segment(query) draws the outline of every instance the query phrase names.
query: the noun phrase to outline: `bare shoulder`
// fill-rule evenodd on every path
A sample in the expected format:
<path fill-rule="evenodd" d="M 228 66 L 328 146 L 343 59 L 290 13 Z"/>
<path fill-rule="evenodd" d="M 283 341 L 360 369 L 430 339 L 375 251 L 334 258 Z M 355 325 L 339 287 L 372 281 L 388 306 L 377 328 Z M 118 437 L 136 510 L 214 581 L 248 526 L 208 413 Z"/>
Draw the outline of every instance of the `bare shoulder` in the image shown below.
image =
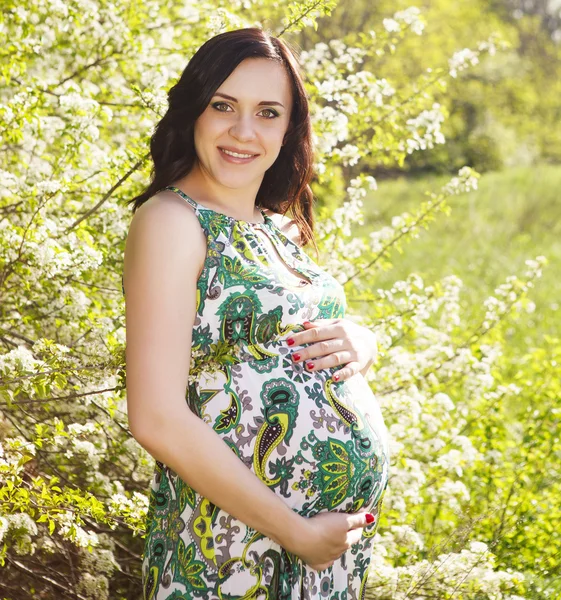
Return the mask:
<path fill-rule="evenodd" d="M 267 208 L 263 209 L 281 231 L 293 242 L 297 245 L 301 246 L 300 232 L 296 223 L 296 222 L 289 217 L 272 211 Z"/>
<path fill-rule="evenodd" d="M 126 382 L 129 426 L 136 439 L 149 448 L 153 442 L 155 430 L 162 426 L 162 415 L 183 410 L 191 358 L 192 332 L 197 310 L 197 281 L 206 253 L 206 239 L 197 217 L 192 208 L 179 197 L 170 196 L 166 193 L 153 196 L 136 210 L 131 221 L 125 245 L 124 276 L 126 335 Z"/>
<path fill-rule="evenodd" d="M 192 207 L 184 200 L 176 194 L 168 190 L 159 192 L 150 198 L 139 207 L 133 215 L 131 223 L 131 227 L 139 228 L 142 227 L 155 232 L 162 234 L 162 230 L 161 225 L 171 228 L 176 228 L 179 230 L 186 226 L 193 230 L 200 229 L 197 217 Z M 147 224 L 152 222 L 152 228 Z"/>
<path fill-rule="evenodd" d="M 183 257 L 188 257 L 191 264 L 195 263 L 200 270 L 203 264 L 206 253 L 206 239 L 197 217 L 192 208 L 178 195 L 168 191 L 163 191 L 154 195 L 137 209 L 131 220 L 125 246 L 125 271 L 134 263 L 149 261 L 156 269 L 162 265 L 156 265 L 157 261 L 167 261 L 168 265 L 176 264 Z"/>

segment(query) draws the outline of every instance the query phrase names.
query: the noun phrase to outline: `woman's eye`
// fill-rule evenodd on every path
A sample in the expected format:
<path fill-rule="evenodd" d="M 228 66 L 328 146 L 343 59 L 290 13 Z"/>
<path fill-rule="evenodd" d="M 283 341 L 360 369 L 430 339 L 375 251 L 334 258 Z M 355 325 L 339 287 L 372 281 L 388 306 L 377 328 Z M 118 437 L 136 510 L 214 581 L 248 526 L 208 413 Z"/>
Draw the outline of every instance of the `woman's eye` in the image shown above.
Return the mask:
<path fill-rule="evenodd" d="M 223 109 L 219 107 L 225 107 L 229 108 L 229 105 L 223 102 L 216 102 L 212 104 L 213 109 L 214 108 L 220 112 L 228 112 L 227 110 L 223 110 Z M 279 116 L 279 114 L 275 111 L 271 109 L 264 109 L 261 113 L 270 113 L 270 116 L 266 116 L 265 118 L 268 119 L 272 119 Z"/>
<path fill-rule="evenodd" d="M 278 116 L 278 113 L 275 111 L 271 109 L 263 109 L 265 110 L 261 112 L 268 112 L 273 116 L 265 117 L 269 119 L 274 118 Z"/>
<path fill-rule="evenodd" d="M 221 102 L 217 102 L 213 104 L 212 103 L 213 108 L 214 108 L 220 111 L 221 112 L 226 112 L 217 108 L 220 106 L 224 106 L 228 107 L 229 106 L 225 103 Z"/>

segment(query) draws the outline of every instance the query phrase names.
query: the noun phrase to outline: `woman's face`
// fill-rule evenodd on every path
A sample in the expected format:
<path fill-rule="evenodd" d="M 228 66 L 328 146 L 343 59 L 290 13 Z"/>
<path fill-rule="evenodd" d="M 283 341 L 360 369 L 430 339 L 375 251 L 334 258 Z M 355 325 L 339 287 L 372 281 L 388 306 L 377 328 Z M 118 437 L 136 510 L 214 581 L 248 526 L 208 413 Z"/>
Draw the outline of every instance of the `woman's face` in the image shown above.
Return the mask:
<path fill-rule="evenodd" d="M 196 121 L 194 129 L 194 143 L 200 167 L 219 184 L 230 188 L 259 187 L 265 172 L 275 161 L 280 151 L 284 135 L 288 128 L 292 106 L 292 97 L 289 77 L 282 65 L 267 59 L 257 58 L 243 60 L 226 80 L 219 86 L 206 109 Z M 250 159 L 226 155 L 224 150 L 251 155 Z"/>

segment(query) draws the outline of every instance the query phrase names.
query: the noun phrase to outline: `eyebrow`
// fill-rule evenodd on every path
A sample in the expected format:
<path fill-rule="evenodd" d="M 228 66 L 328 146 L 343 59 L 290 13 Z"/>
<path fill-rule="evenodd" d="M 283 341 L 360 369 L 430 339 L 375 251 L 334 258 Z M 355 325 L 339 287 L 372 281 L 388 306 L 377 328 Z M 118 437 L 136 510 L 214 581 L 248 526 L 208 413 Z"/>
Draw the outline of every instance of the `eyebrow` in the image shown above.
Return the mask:
<path fill-rule="evenodd" d="M 234 102 L 238 102 L 239 101 L 235 98 L 226 94 L 218 92 L 217 92 L 213 95 L 219 96 L 232 101 Z M 275 101 L 263 101 L 258 104 L 259 105 L 276 105 L 280 106 L 284 108 L 284 105 L 279 102 Z"/>

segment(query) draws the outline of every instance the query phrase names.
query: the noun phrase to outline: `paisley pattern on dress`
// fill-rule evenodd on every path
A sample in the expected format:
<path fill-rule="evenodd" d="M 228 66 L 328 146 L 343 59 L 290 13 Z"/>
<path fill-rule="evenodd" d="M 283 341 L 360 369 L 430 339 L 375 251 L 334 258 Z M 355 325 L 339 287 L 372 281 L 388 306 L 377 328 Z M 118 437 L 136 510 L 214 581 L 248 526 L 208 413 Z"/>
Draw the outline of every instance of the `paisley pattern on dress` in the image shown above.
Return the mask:
<path fill-rule="evenodd" d="M 186 398 L 187 406 L 216 432 L 243 463 L 274 491 L 293 510 L 307 518 L 323 511 L 352 512 L 367 508 L 377 519 L 364 528 L 362 538 L 328 569 L 318 572 L 261 533 L 249 527 L 199 494 L 168 467 L 157 460 L 151 485 L 142 571 L 144 600 L 238 599 L 287 600 L 363 600 L 372 545 L 388 477 L 389 454 L 387 430 L 376 398 L 361 373 L 339 383 L 332 376 L 340 367 L 309 371 L 291 359 L 291 353 L 306 346 L 287 346 L 286 339 L 303 328 L 304 320 L 344 318 L 347 304 L 343 287 L 284 234 L 263 210 L 264 224 L 238 220 L 197 203 L 176 187 L 166 186 L 191 205 L 207 238 L 207 255 L 197 285 L 197 307 L 192 339 L 192 356 Z"/>

